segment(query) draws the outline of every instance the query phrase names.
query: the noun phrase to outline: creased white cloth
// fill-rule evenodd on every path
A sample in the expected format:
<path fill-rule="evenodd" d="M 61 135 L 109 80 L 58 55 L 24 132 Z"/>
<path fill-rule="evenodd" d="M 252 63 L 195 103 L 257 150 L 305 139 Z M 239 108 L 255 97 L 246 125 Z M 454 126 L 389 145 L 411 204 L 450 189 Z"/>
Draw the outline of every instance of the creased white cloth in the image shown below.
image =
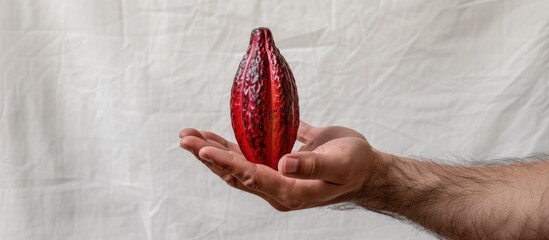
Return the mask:
<path fill-rule="evenodd" d="M 549 150 L 549 1 L 437 1 L 415 0 L 383 1 L 163 1 L 82 1 L 6 1 L 0 1 L 0 239 L 34 239 L 357 239 L 433 239 L 429 234 L 413 226 L 366 211 L 339 212 L 321 208 L 280 214 L 259 198 L 230 188 L 179 146 L 178 131 L 186 127 L 210 130 L 234 140 L 229 117 L 229 94 L 236 68 L 247 47 L 250 32 L 254 27 L 263 26 L 271 28 L 278 46 L 292 68 L 297 81 L 302 119 L 316 125 L 344 125 L 363 132 L 375 148 L 401 155 L 417 155 L 451 161 L 457 155 L 467 159 L 485 160 L 500 157 L 521 156 Z"/>

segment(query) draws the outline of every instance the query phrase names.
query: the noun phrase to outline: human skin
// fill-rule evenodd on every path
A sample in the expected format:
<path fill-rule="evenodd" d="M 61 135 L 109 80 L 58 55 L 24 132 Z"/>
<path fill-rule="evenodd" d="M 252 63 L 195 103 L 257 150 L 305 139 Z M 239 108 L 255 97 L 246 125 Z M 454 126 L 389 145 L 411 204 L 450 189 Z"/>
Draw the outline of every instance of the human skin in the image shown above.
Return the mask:
<path fill-rule="evenodd" d="M 231 186 L 263 198 L 274 208 L 280 211 L 288 211 L 337 204 L 346 204 L 410 220 L 439 236 L 452 239 L 540 239 L 549 238 L 549 161 L 526 162 L 502 165 L 474 166 L 469 167 L 447 165 L 401 157 L 379 151 L 373 148 L 363 135 L 351 129 L 337 126 L 325 127 L 314 127 L 301 121 L 297 139 L 304 144 L 298 151 L 287 154 L 280 159 L 278 172 L 264 165 L 248 162 L 243 156 L 238 146 L 214 133 L 187 128 L 180 131 L 180 146 L 193 154 L 213 172 Z"/>

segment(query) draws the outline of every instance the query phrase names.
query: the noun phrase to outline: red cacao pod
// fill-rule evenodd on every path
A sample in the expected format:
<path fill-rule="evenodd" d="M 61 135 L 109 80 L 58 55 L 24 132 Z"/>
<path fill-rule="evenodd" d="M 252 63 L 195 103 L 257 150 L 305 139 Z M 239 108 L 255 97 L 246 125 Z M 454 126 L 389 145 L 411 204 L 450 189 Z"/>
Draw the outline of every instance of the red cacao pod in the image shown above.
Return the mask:
<path fill-rule="evenodd" d="M 299 125 L 299 111 L 297 90 L 294 77 L 288 64 L 275 46 L 273 36 L 268 28 L 257 28 L 252 31 L 248 49 L 239 66 L 234 80 L 231 92 L 231 119 L 235 137 L 242 152 L 246 159 L 254 163 L 264 164 L 276 170 L 279 158 L 291 151 L 295 142 Z"/>

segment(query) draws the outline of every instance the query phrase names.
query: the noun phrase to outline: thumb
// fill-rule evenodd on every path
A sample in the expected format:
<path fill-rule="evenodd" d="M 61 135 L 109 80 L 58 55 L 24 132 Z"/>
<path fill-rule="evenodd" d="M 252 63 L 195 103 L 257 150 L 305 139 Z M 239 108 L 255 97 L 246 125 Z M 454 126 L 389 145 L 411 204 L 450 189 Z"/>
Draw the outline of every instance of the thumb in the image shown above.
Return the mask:
<path fill-rule="evenodd" d="M 279 172 L 283 175 L 289 177 L 301 179 L 316 179 L 328 181 L 333 183 L 340 184 L 341 180 L 340 175 L 338 170 L 342 168 L 337 163 L 337 159 L 332 159 L 329 155 L 306 151 L 303 152 L 296 152 L 288 154 L 281 158 L 278 164 Z"/>

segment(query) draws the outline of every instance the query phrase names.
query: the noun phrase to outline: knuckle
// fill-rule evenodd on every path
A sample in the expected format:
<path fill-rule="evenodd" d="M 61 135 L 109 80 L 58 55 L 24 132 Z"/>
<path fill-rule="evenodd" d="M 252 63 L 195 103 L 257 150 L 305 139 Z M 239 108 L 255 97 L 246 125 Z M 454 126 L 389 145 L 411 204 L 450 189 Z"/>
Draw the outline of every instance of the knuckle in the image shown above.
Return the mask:
<path fill-rule="evenodd" d="M 200 133 L 204 138 L 208 139 L 212 137 L 212 132 L 208 131 L 200 131 Z"/>
<path fill-rule="evenodd" d="M 244 186 L 250 189 L 254 189 L 254 190 L 259 188 L 258 186 L 258 182 L 256 178 L 252 176 L 248 176 L 250 177 L 244 177 L 241 181 Z"/>
<path fill-rule="evenodd" d="M 224 175 L 219 177 L 221 178 L 221 179 L 226 182 L 230 181 L 230 175 Z"/>
<path fill-rule="evenodd" d="M 243 168 L 239 170 L 241 171 L 235 171 L 235 172 L 231 174 L 245 187 L 249 189 L 256 190 L 261 189 L 262 185 L 260 180 L 256 174 L 256 168 L 247 168 L 241 167 Z M 238 157 L 233 157 L 233 159 L 234 159 Z"/>
<path fill-rule="evenodd" d="M 226 175 L 222 177 L 222 180 L 226 182 L 229 185 L 234 187 L 235 186 L 236 186 L 234 177 L 233 177 L 230 175 Z"/>
<path fill-rule="evenodd" d="M 228 165 L 223 165 L 219 167 L 222 168 L 220 169 L 226 173 L 231 173 L 232 171 L 232 167 Z"/>
<path fill-rule="evenodd" d="M 320 167 L 320 162 L 318 158 L 317 157 L 313 157 L 309 159 L 308 164 L 307 170 L 306 174 L 308 178 L 312 178 L 318 176 Z"/>
<path fill-rule="evenodd" d="M 218 166 L 224 171 L 228 173 L 231 173 L 233 171 L 233 167 L 229 164 L 219 164 Z"/>

